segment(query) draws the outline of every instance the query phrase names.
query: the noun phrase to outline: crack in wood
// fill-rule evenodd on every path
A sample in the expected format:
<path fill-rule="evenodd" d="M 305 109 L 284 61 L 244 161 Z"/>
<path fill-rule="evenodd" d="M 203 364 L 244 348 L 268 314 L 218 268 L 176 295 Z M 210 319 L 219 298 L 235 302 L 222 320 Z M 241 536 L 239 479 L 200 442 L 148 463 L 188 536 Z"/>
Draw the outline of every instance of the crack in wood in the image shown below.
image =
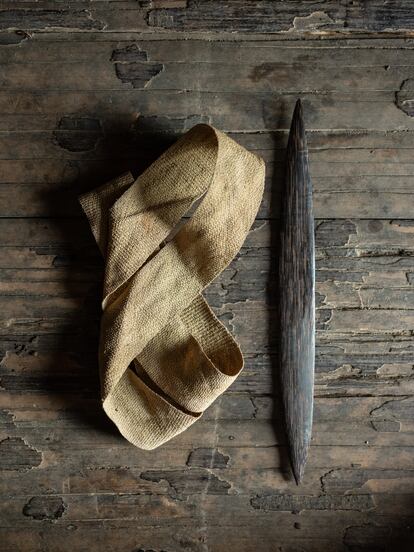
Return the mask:
<path fill-rule="evenodd" d="M 163 549 L 145 548 L 140 547 L 133 550 L 132 552 L 167 552 L 167 550 Z"/>
<path fill-rule="evenodd" d="M 370 416 L 380 417 L 382 415 L 391 416 L 394 420 L 396 416 L 406 415 L 404 417 L 407 419 L 412 419 L 414 416 L 414 397 L 400 397 L 386 400 L 380 405 L 374 408 L 369 412 Z"/>

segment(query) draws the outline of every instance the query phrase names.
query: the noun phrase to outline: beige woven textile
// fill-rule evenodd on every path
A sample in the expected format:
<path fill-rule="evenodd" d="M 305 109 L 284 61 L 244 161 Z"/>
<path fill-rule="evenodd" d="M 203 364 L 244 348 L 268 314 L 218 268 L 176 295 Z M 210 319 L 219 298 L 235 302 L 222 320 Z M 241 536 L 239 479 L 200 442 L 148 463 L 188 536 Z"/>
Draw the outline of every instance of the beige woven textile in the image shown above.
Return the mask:
<path fill-rule="evenodd" d="M 197 125 L 184 135 L 141 175 L 136 180 L 128 173 L 98 189 L 80 197 L 81 204 L 87 216 L 93 233 L 106 260 L 99 355 L 103 408 L 125 437 L 133 444 L 144 449 L 153 449 L 183 431 L 198 419 L 206 408 L 234 381 L 244 364 L 238 345 L 212 312 L 200 292 L 229 264 L 240 248 L 254 220 L 262 197 L 264 182 L 264 163 L 260 158 L 246 150 L 224 134 L 207 125 Z M 183 225 L 182 220 L 196 201 L 200 202 L 191 218 Z"/>

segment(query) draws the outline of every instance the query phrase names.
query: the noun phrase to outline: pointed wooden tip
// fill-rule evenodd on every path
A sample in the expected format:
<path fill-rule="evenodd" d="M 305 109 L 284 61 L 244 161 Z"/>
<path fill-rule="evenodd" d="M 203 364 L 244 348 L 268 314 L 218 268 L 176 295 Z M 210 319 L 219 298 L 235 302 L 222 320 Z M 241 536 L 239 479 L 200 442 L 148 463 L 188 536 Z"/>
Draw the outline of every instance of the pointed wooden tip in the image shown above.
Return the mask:
<path fill-rule="evenodd" d="M 303 115 L 302 103 L 300 97 L 296 102 L 294 112 L 294 116 L 296 115 L 302 117 Z"/>
<path fill-rule="evenodd" d="M 288 443 L 290 464 L 293 476 L 297 485 L 300 485 L 304 477 L 310 445 L 311 438 L 312 418 L 312 400 L 309 404 L 309 414 L 307 419 L 299 419 L 292 420 L 296 426 L 300 426 L 305 430 L 299 434 L 295 432 L 293 433 L 288 430 L 287 437 L 288 435 Z"/>
<path fill-rule="evenodd" d="M 289 144 L 288 149 L 291 153 L 304 151 L 307 149 L 306 140 L 305 127 L 304 123 L 302 102 L 299 98 L 296 102 L 292 118 L 290 131 L 289 136 Z"/>
<path fill-rule="evenodd" d="M 298 125 L 298 123 L 301 127 L 305 126 L 303 124 L 303 110 L 302 103 L 300 99 L 299 98 L 296 102 L 292 118 L 292 125 Z"/>
<path fill-rule="evenodd" d="M 295 481 L 297 486 L 299 486 L 302 481 L 304 474 L 304 470 L 305 466 L 304 464 L 299 466 L 292 466 L 292 469 Z"/>

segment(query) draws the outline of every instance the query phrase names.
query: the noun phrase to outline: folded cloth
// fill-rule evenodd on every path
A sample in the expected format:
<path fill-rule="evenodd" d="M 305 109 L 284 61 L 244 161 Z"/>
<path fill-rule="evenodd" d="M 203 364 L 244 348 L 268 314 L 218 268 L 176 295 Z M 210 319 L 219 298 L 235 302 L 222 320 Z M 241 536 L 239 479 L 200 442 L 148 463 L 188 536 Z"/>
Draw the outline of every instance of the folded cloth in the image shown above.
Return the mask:
<path fill-rule="evenodd" d="M 128 173 L 91 192 L 80 196 L 80 201 L 105 260 L 105 264 L 99 356 L 103 408 L 125 438 L 138 447 L 152 450 L 185 430 L 199 418 L 203 412 L 235 379 L 243 367 L 243 357 L 234 339 L 212 312 L 200 292 L 229 264 L 241 247 L 257 213 L 263 192 L 264 180 L 264 161 L 209 125 L 197 125 L 185 134 L 143 173 L 136 180 Z M 186 220 L 191 208 L 197 204 L 194 214 Z"/>

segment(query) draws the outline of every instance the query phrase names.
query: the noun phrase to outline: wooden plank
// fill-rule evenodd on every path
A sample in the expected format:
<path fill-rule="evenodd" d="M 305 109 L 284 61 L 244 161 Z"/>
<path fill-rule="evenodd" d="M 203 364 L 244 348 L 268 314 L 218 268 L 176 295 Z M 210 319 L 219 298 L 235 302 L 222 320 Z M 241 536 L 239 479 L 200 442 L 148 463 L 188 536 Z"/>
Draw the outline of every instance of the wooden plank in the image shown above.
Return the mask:
<path fill-rule="evenodd" d="M 217 427 L 215 421 L 204 420 L 175 439 L 173 447 L 193 448 L 201 448 L 207 443 L 214 443 L 215 438 L 219 448 L 228 446 L 230 440 L 234 446 L 242 448 L 251 446 L 264 447 L 286 446 L 286 441 L 284 436 L 275 435 L 274 424 L 267 421 L 221 420 Z M 37 450 L 50 450 L 58 453 L 71 447 L 75 450 L 88 446 L 92 441 L 96 451 L 116 445 L 122 437 L 114 433 L 104 432 L 104 426 L 98 430 L 87 432 L 79 432 L 80 421 L 70 432 L 70 426 L 44 423 L 40 421 L 32 426 L 29 424 L 17 427 L 16 431 L 4 430 L 0 433 L 1 440 L 9 438 L 22 438 Z M 409 423 L 406 432 L 403 425 L 401 431 L 377 431 L 369 421 L 357 421 L 342 422 L 315 422 L 313 434 L 312 446 L 340 446 L 361 447 L 368 446 L 387 449 L 391 447 L 412 447 L 413 433 Z M 47 442 L 53 433 L 53 444 Z M 309 456 L 313 455 L 311 448 Z"/>
<path fill-rule="evenodd" d="M 153 119 L 154 128 L 141 129 L 137 126 L 131 133 L 112 133 L 110 128 L 105 128 L 105 136 L 100 120 L 89 117 L 74 116 L 65 118 L 66 129 L 61 126 L 52 131 L 26 131 L 4 132 L 0 133 L 1 145 L 1 159 L 6 170 L 4 161 L 31 160 L 38 158 L 60 166 L 63 161 L 104 161 L 110 153 L 110 161 L 120 160 L 148 162 L 155 158 L 185 130 L 184 125 L 194 125 L 204 120 L 201 116 L 185 120 L 171 119 L 169 127 L 162 117 Z M 354 176 L 409 176 L 413 174 L 412 151 L 413 131 L 395 131 L 391 132 L 358 130 L 352 132 L 327 130 L 308 133 L 308 147 L 313 157 L 317 177 L 348 176 L 353 175 L 343 167 L 354 167 Z M 284 152 L 287 142 L 287 131 L 279 130 L 272 132 L 247 132 L 229 133 L 231 137 L 250 150 L 256 152 L 263 157 L 270 169 L 284 162 Z M 41 167 L 31 166 L 18 174 L 17 182 L 25 176 L 35 182 L 42 173 Z M 85 147 L 74 149 L 76 136 Z M 105 140 L 114 147 L 108 153 Z M 5 181 L 10 181 L 12 171 L 6 173 Z M 57 180 L 71 175 L 58 173 Z M 85 143 L 88 137 L 95 140 L 89 144 Z M 72 136 L 73 144 L 66 142 Z M 33 171 L 33 175 L 26 174 L 29 170 Z M 17 164 L 13 171 L 18 171 Z M 339 171 L 332 172 L 339 167 Z"/>
<path fill-rule="evenodd" d="M 104 135 L 102 131 L 88 130 L 88 123 L 87 127 L 43 133 L 6 133 L 0 136 L 2 157 L 0 163 L 4 178 L 0 191 L 0 216 L 83 216 L 76 199 L 77 194 L 131 168 L 138 174 L 174 139 L 174 135 L 164 137 L 160 134 L 158 140 L 151 136 L 152 146 L 147 143 L 148 135 Z M 414 165 L 411 161 L 412 151 L 409 147 L 389 148 L 379 147 L 390 143 L 386 136 L 366 137 L 363 143 L 359 134 L 349 134 L 348 139 L 335 133 L 311 133 L 310 138 L 311 175 L 315 184 L 315 213 L 317 217 L 406 218 L 411 216 L 412 181 L 414 174 Z M 283 149 L 286 140 L 283 133 L 239 134 L 232 135 L 235 139 L 264 158 L 267 164 L 267 174 L 265 194 L 258 218 L 278 217 L 280 190 L 284 170 Z M 12 192 L 17 184 L 20 188 L 17 196 Z M 73 125 L 85 120 L 72 118 Z M 86 151 L 73 151 L 78 146 Z M 281 149 L 272 149 L 273 145 Z M 401 201 L 403 195 L 407 201 Z"/>
<path fill-rule="evenodd" d="M 140 30 L 153 31 L 165 29 L 172 29 L 180 31 L 241 32 L 251 33 L 302 32 L 324 35 L 338 31 L 373 31 L 396 30 L 402 35 L 413 28 L 412 1 L 394 2 L 392 6 L 383 3 L 379 0 L 370 0 L 368 5 L 345 3 L 335 0 L 314 2 L 310 5 L 290 1 L 280 4 L 265 0 L 256 5 L 241 2 L 237 0 L 228 0 L 224 3 L 216 1 L 206 3 L 200 2 L 172 2 L 137 3 L 131 0 L 111 2 L 96 2 L 92 5 L 85 1 L 78 1 L 75 6 L 63 8 L 50 1 L 42 2 L 41 6 L 34 2 L 21 1 L 15 2 L 3 1 L 0 16 L 1 28 L 13 30 L 23 27 L 30 31 L 46 31 L 63 29 L 69 31 L 91 31 L 98 32 L 111 30 L 132 31 Z"/>
<path fill-rule="evenodd" d="M 187 30 L 200 30 L 252 32 L 303 31 L 328 31 L 332 29 L 358 29 L 376 31 L 395 28 L 400 29 L 410 29 L 414 23 L 412 15 L 412 2 L 399 2 L 390 6 L 379 1 L 370 1 L 367 7 L 352 3 L 341 3 L 336 1 L 314 2 L 308 6 L 291 2 L 276 4 L 270 1 L 264 1 L 257 5 L 252 5 L 234 0 L 222 4 L 218 2 L 196 3 L 186 8 L 166 9 L 154 9 L 149 12 L 149 24 L 155 27 L 169 28 L 182 31 Z M 299 13 L 295 10 L 300 7 Z"/>
<path fill-rule="evenodd" d="M 171 495 L 171 483 L 178 488 L 181 496 L 199 494 L 205 484 L 206 470 L 191 463 L 191 459 L 202 453 L 211 454 L 213 449 L 194 449 L 190 456 L 189 464 L 192 469 L 187 471 L 181 467 L 164 470 L 151 469 L 143 471 L 139 468 L 105 467 L 85 469 L 77 473 L 73 471 L 73 466 L 65 466 L 60 473 L 56 466 L 49 466 L 40 470 L 28 470 L 24 472 L 10 472 L 1 485 L 1 495 L 30 495 L 34 488 L 39 489 L 39 494 L 58 495 L 63 492 L 69 494 L 88 493 L 92 487 L 95 494 L 109 494 L 113 493 Z M 285 474 L 275 469 L 252 468 L 247 477 L 244 469 L 234 468 L 230 466 L 222 469 L 212 468 L 217 487 L 211 489 L 213 494 L 219 490 L 220 480 L 228 483 L 239 496 L 250 496 L 252 488 L 259 489 L 262 494 L 272 495 L 276 486 L 284 495 L 299 496 L 320 496 L 322 480 L 323 488 L 330 496 L 347 494 L 352 491 L 373 496 L 375 501 L 378 495 L 386 495 L 389 491 L 398 501 L 398 495 L 410 495 L 414 471 L 398 469 L 375 469 L 341 468 L 329 470 L 319 468 L 309 469 L 300 489 L 296 489 L 287 479 Z M 218 457 L 222 456 L 226 459 L 231 458 L 216 451 Z M 225 494 L 226 486 L 223 482 L 221 489 Z"/>
<path fill-rule="evenodd" d="M 154 90 L 180 90 L 213 92 L 250 91 L 254 92 L 295 93 L 307 93 L 316 91 L 348 92 L 352 83 L 353 91 L 367 92 L 372 91 L 398 91 L 403 81 L 409 78 L 413 63 L 408 55 L 406 60 L 404 51 L 399 51 L 398 65 L 370 65 L 378 61 L 374 58 L 371 63 L 358 65 L 349 61 L 350 65 L 322 65 L 315 68 L 307 64 L 297 62 L 290 65 L 276 62 L 257 62 L 249 64 L 243 60 L 239 63 L 198 62 L 193 59 L 183 62 L 159 62 L 146 60 L 148 53 L 143 49 L 126 47 L 122 49 L 115 49 L 111 60 L 96 62 L 92 68 L 88 61 L 81 62 L 66 58 L 67 62 L 57 61 L 18 63 L 8 62 L 4 64 L 1 85 L 1 90 L 21 90 L 30 87 L 40 90 L 66 90 L 87 91 L 124 90 L 130 88 L 143 89 L 149 87 Z M 222 47 L 223 55 L 231 55 L 232 48 L 227 52 L 225 43 Z M 228 78 L 230 70 L 232 78 Z M 202 64 L 203 71 L 199 72 Z"/>
<path fill-rule="evenodd" d="M 319 218 L 352 218 L 381 219 L 391 217 L 395 219 L 406 219 L 411 216 L 411 206 L 414 194 L 412 184 L 414 176 L 404 177 L 393 176 L 389 177 L 359 176 L 328 178 L 315 176 L 318 187 L 315 187 L 315 215 Z M 93 173 L 89 180 L 76 178 L 71 183 L 54 182 L 19 184 L 17 197 L 13 195 L 16 188 L 16 183 L 3 183 L 0 189 L 0 217 L 39 217 L 44 218 L 56 216 L 71 217 L 82 217 L 76 197 L 85 184 L 89 187 L 91 180 L 97 181 L 107 179 L 109 174 L 122 174 L 122 168 L 129 168 L 135 162 L 112 162 L 106 158 L 105 165 L 111 168 L 104 174 L 104 167 L 98 162 L 78 162 L 79 170 L 86 175 L 89 166 L 100 165 L 99 172 Z M 280 189 L 282 178 L 281 174 L 271 177 L 270 173 L 265 184 L 265 193 L 257 220 L 279 217 L 280 209 Z M 336 182 L 336 189 L 331 189 L 334 181 Z M 19 165 L 28 165 L 25 161 Z M 51 165 L 46 161 L 44 165 Z M 71 163 L 62 163 L 63 166 Z"/>
<path fill-rule="evenodd" d="M 199 114 L 201 101 L 204 119 L 225 131 L 257 131 L 289 129 L 289 114 L 293 108 L 298 93 L 268 94 L 264 93 L 222 92 L 218 94 L 201 91 L 174 91 L 126 88 L 118 91 L 47 91 L 35 96 L 29 91 L 15 91 L 12 96 L 7 90 L 0 92 L 1 131 L 14 130 L 55 130 L 60 118 L 73 114 L 93 116 L 104 121 L 103 126 L 113 131 L 123 132 L 136 122 L 139 113 L 149 117 L 159 117 L 161 105 L 164 120 L 190 118 Z M 414 130 L 414 120 L 395 105 L 395 91 L 355 91 L 351 89 L 346 92 L 326 92 L 322 94 L 307 92 L 302 94 L 308 130 L 340 129 L 353 130 L 363 129 L 383 130 Z M 16 105 L 20 106 L 16 114 Z"/>
<path fill-rule="evenodd" d="M 294 67 L 306 68 L 310 64 L 317 63 L 326 67 L 327 71 L 334 70 L 339 64 L 345 68 L 370 67 L 380 69 L 388 65 L 390 70 L 412 66 L 414 62 L 414 48 L 409 40 L 394 38 L 387 39 L 386 35 L 382 35 L 380 40 L 365 38 L 361 40 L 355 38 L 306 41 L 298 35 L 292 36 L 286 41 L 281 35 L 265 34 L 258 40 L 245 35 L 242 37 L 232 34 L 209 35 L 208 41 L 197 36 L 189 36 L 184 40 L 178 40 L 165 33 L 152 35 L 141 33 L 107 33 L 94 35 L 85 32 L 76 34 L 72 41 L 69 34 L 52 33 L 35 34 L 32 39 L 0 50 L 0 62 L 7 64 L 12 63 L 88 63 L 92 58 L 98 67 L 107 62 L 108 72 L 115 60 L 110 63 L 114 51 L 125 52 L 125 61 L 132 62 L 137 59 L 139 52 L 145 52 L 149 62 L 167 63 L 203 63 L 209 71 L 212 65 L 229 64 L 229 56 L 239 71 L 245 66 L 268 64 L 290 72 Z"/>
<path fill-rule="evenodd" d="M 5 30 L 13 30 L 23 28 L 30 32 L 63 30 L 69 33 L 75 31 L 90 31 L 99 32 L 109 29 L 127 30 L 127 28 L 135 30 L 142 30 L 148 28 L 145 19 L 145 11 L 140 8 L 138 3 L 128 0 L 121 2 L 98 2 L 93 6 L 86 0 L 78 0 L 74 6 L 68 7 L 56 6 L 56 2 L 50 1 L 42 2 L 41 7 L 35 2 L 27 2 L 23 0 L 19 2 L 2 2 L 0 13 L 0 27 Z M 134 16 L 131 17 L 131 10 Z"/>
<path fill-rule="evenodd" d="M 123 523 L 100 523 L 98 529 L 91 523 L 80 526 L 72 523 L 55 525 L 47 524 L 41 536 L 34 534 L 33 530 L 20 528 L 18 530 L 6 529 L 1 531 L 7 552 L 11 552 L 16 542 L 21 543 L 21 552 L 27 552 L 40 545 L 52 546 L 56 542 L 62 541 L 62 552 L 71 551 L 80 539 L 92 552 L 99 550 L 106 546 L 113 547 L 121 545 L 128 549 L 139 547 L 145 550 L 152 549 L 168 550 L 168 544 L 171 544 L 171 528 L 161 526 L 155 532 L 153 528 L 138 527 L 136 520 Z M 310 540 L 304 537 L 310 524 L 302 525 L 291 515 L 290 522 L 296 531 L 283 538 L 276 528 L 281 526 L 278 521 L 272 520 L 272 527 L 258 531 L 255 543 L 263 552 L 272 552 L 275 546 L 289 546 L 294 549 L 300 546 L 310 552 L 317 552 L 323 548 L 327 552 L 347 551 L 342 542 L 343 533 L 346 533 L 346 543 L 360 543 L 362 539 L 367 549 L 378 544 L 378 539 L 386 545 L 396 542 L 401 546 L 401 535 L 409 537 L 410 533 L 400 525 L 393 524 L 390 518 L 372 520 L 372 526 L 369 522 L 370 516 L 358 520 L 365 525 L 366 534 L 362 533 L 357 518 L 349 519 L 349 530 L 335 526 L 332 530 L 337 532 L 328 538 L 314 538 Z M 237 549 L 248 546 L 251 541 L 251 527 L 245 528 L 228 526 L 224 529 L 215 526 L 210 529 L 194 530 L 178 527 L 174 532 L 174 542 L 191 548 L 196 552 L 205 550 L 207 535 L 209 544 L 216 552 L 225 552 L 227 546 Z M 70 530 L 74 525 L 77 533 Z M 406 548 L 399 548 L 405 552 L 410 549 Z M 304 529 L 301 533 L 298 529 Z"/>
<path fill-rule="evenodd" d="M 117 522 L 121 516 L 127 520 L 138 522 L 138 527 L 154 527 L 154 517 L 158 517 L 158 526 L 171 526 L 173 522 L 178 527 L 186 526 L 194 517 L 199 505 L 196 497 L 185 500 L 180 500 L 170 496 L 144 495 L 86 495 L 69 495 L 62 493 L 59 498 L 67 506 L 64 510 L 65 515 L 64 524 L 72 522 L 81 524 L 102 519 Z M 229 525 L 235 529 L 240 526 L 262 528 L 271 517 L 274 523 L 277 521 L 288 536 L 292 537 L 296 530 L 291 523 L 292 513 L 300 513 L 295 504 L 301 504 L 297 498 L 285 499 L 279 495 L 279 501 L 283 503 L 279 512 L 276 508 L 255 508 L 258 500 L 252 499 L 250 503 L 245 497 L 227 496 L 226 501 L 230 509 L 223 515 L 222 525 Z M 304 497 L 301 519 L 304 527 L 311 525 L 322 512 L 327 523 L 318 532 L 320 538 L 329 538 L 333 530 L 340 530 L 346 523 L 356 519 L 367 519 L 366 514 L 376 508 L 369 494 L 344 496 L 326 496 L 324 508 L 323 499 L 319 498 L 320 508 L 310 513 Z M 4 527 L 36 527 L 35 522 L 29 515 L 22 519 L 21 512 L 30 499 L 30 496 L 22 496 L 10 501 L 10 509 L 3 513 Z M 206 514 L 206 521 L 212 529 L 218 524 L 214 515 L 214 508 L 222 503 L 223 497 L 212 492 L 203 498 L 203 504 Z M 410 518 L 409 499 L 399 495 L 400 513 L 403 518 Z M 50 498 L 43 497 L 38 499 L 38 504 L 43 502 L 46 511 L 57 506 L 50 504 Z M 335 515 L 334 506 L 339 504 L 342 516 Z M 276 495 L 271 496 L 274 504 L 278 500 Z M 389 511 L 383 513 L 385 518 L 392 515 Z M 377 518 L 374 512 L 370 519 Z M 312 501 L 317 504 L 316 496 Z M 394 497 L 390 494 L 390 503 Z M 307 502 L 311 505 L 312 497 Z M 29 506 L 25 511 L 30 512 Z"/>
<path fill-rule="evenodd" d="M 368 257 L 389 256 L 393 250 L 397 255 L 407 253 L 413 250 L 412 236 L 414 224 L 412 220 L 399 220 L 387 219 L 379 220 L 351 219 L 343 220 L 339 219 L 329 220 L 322 220 L 317 221 L 316 230 L 316 245 L 322 252 L 336 252 L 338 256 L 344 256 L 344 252 L 348 251 L 348 256 L 364 258 Z M 79 250 L 93 243 L 91 234 L 87 232 L 86 222 L 82 220 L 63 218 L 59 220 L 51 218 L 43 219 L 0 219 L 0 247 L 47 247 L 51 249 L 55 246 L 75 246 Z M 271 233 L 275 223 L 267 220 L 258 220 L 253 225 L 244 245 L 245 249 L 258 249 L 274 247 L 271 243 Z M 326 263 L 330 262 L 329 255 L 325 255 Z"/>
<path fill-rule="evenodd" d="M 406 221 L 360 221 L 319 221 L 316 234 L 318 251 L 317 263 L 319 330 L 337 333 L 365 334 L 369 331 L 391 333 L 408 331 L 412 320 L 410 275 L 413 271 L 410 255 L 412 248 L 412 225 Z M 263 220 L 252 230 L 240 255 L 205 294 L 218 313 L 237 332 L 243 342 L 249 338 L 249 316 L 256 321 L 255 337 L 262 335 L 256 347 L 266 347 L 267 340 L 266 289 L 270 258 L 271 225 Z M 6 246 L 3 267 L 17 267 L 32 255 L 34 266 L 74 265 L 80 267 L 99 265 L 99 256 L 83 220 L 3 220 L 0 224 L 2 228 L 2 246 Z M 54 285 L 53 270 L 48 277 L 52 280 L 43 287 L 36 283 L 37 271 L 33 283 L 26 283 L 20 289 L 4 282 L 2 302 L 5 314 L 22 319 L 31 311 L 34 326 L 31 331 L 41 331 L 42 319 L 36 327 L 35 317 L 49 315 L 56 321 L 64 313 L 77 313 L 81 308 L 85 315 L 95 318 L 99 313 L 97 307 L 83 308 L 82 285 L 69 288 L 65 283 Z M 377 317 L 376 309 L 395 309 L 386 317 Z M 259 266 L 261 270 L 253 287 L 249 282 Z M 47 264 L 35 264 L 38 257 Z M 101 273 L 99 269 L 95 282 L 97 286 Z M 40 277 L 44 282 L 46 274 L 40 273 Z M 257 254 L 250 248 L 259 248 Z M 16 255 L 20 250 L 21 262 Z M 383 292 L 377 291 L 382 284 Z"/>
<path fill-rule="evenodd" d="M 31 394 L 35 393 L 40 406 L 46 403 L 41 393 L 55 393 L 57 397 L 67 394 L 69 403 L 73 403 L 73 393 L 78 392 L 87 397 L 96 395 L 98 387 L 97 380 L 98 374 L 95 353 L 97 346 L 97 323 L 90 331 L 85 325 L 82 329 L 83 336 L 73 327 L 62 324 L 56 328 L 56 323 L 53 319 L 43 327 L 39 322 L 27 327 L 22 320 L 14 331 L 20 330 L 20 334 L 12 335 L 6 340 L 2 337 L 4 355 L 1 371 L 4 390 L 1 404 L 6 408 L 10 408 L 16 400 L 16 393 L 28 393 L 28 400 L 20 400 L 24 408 L 30 408 Z M 355 337 L 344 336 L 336 339 L 328 331 L 324 337 L 318 336 L 316 354 L 316 374 L 315 397 L 322 397 L 376 397 L 396 395 L 397 400 L 413 393 L 412 381 L 413 367 L 411 359 L 411 341 L 407 338 L 396 338 L 389 340 L 379 335 L 372 342 Z M 228 393 L 248 393 L 252 396 L 270 395 L 279 396 L 279 389 L 273 373 L 278 360 L 275 353 L 257 353 L 253 343 L 247 336 L 240 336 L 239 340 L 245 354 L 245 369 Z M 58 363 L 65 367 L 65 373 L 56 372 L 54 366 Z M 22 353 L 13 353 L 17 349 L 22 349 Z"/>

